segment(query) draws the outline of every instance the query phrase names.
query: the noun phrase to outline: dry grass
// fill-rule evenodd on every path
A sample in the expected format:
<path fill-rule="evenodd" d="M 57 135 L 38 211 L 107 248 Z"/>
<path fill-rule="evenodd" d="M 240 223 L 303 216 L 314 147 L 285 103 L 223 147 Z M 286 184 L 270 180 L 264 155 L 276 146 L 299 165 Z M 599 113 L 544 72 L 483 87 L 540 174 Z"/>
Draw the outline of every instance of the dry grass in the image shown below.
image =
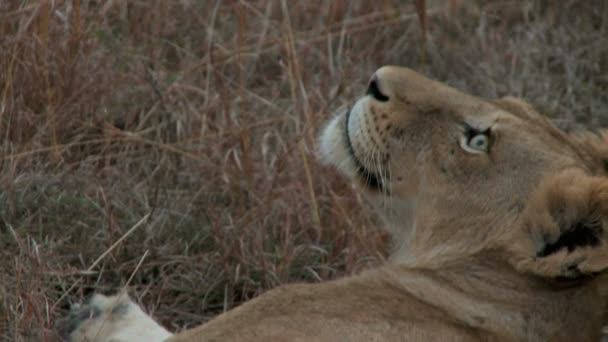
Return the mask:
<path fill-rule="evenodd" d="M 0 336 L 11 341 L 56 341 L 55 324 L 71 305 L 94 291 L 112 292 L 129 282 L 130 291 L 164 324 L 174 330 L 202 322 L 272 287 L 294 281 L 320 281 L 355 272 L 383 258 L 386 240 L 347 183 L 314 161 L 315 135 L 333 110 L 360 95 L 373 70 L 383 64 L 407 65 L 479 95 L 494 97 L 508 94 L 526 97 L 567 128 L 608 124 L 608 3 L 591 1 L 427 1 L 428 21 L 425 54 L 415 7 L 411 1 L 372 0 L 340 1 L 237 0 L 197 1 L 22 1 L 0 1 Z"/>

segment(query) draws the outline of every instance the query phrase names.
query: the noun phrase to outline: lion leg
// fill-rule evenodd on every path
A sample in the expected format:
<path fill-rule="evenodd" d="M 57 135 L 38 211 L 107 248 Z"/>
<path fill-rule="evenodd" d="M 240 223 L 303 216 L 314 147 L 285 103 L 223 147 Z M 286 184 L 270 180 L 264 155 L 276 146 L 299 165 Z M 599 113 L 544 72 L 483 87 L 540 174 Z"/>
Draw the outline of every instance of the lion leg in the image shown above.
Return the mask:
<path fill-rule="evenodd" d="M 157 323 L 129 298 L 125 292 L 114 296 L 107 296 L 96 294 L 84 305 L 74 305 L 70 311 L 68 326 L 66 327 L 67 339 L 72 342 L 110 342 L 144 341 L 149 342 L 164 341 L 173 335 Z"/>

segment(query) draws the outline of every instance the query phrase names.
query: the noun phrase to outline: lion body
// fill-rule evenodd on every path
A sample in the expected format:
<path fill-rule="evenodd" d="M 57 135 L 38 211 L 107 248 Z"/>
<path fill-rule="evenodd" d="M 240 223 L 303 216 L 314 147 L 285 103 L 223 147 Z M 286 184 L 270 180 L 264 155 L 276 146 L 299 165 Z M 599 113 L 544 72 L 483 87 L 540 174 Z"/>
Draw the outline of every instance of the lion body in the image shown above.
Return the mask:
<path fill-rule="evenodd" d="M 489 101 L 470 96 L 405 68 L 383 67 L 372 77 L 367 94 L 349 110 L 332 119 L 321 136 L 321 157 L 355 182 L 385 220 L 395 245 L 390 261 L 384 266 L 347 278 L 320 284 L 293 284 L 272 290 L 200 326 L 169 337 L 169 341 L 588 341 L 599 340 L 606 306 L 602 286 L 606 281 L 603 271 L 608 267 L 608 256 L 603 225 L 608 215 L 608 182 L 605 177 L 608 149 L 596 138 L 571 136 L 558 130 L 523 101 L 511 98 Z M 75 341 L 110 341 L 113 335 L 93 335 L 90 322 L 103 317 L 111 324 L 118 322 L 131 328 L 155 323 L 150 317 L 121 312 L 112 313 L 109 308 L 98 308 L 97 313 L 77 326 L 70 336 Z M 134 305 L 127 296 L 114 298 L 125 306 Z M 158 341 L 167 338 L 166 331 L 159 330 Z"/>
<path fill-rule="evenodd" d="M 178 335 L 168 341 L 571 341 L 575 340 L 590 341 L 598 339 L 602 313 L 589 310 L 594 305 L 589 305 L 580 310 L 564 311 L 567 306 L 582 307 L 579 302 L 584 299 L 590 304 L 597 299 L 592 291 L 571 290 L 545 297 L 541 291 L 531 289 L 523 284 L 521 288 L 496 287 L 499 283 L 509 281 L 500 277 L 489 282 L 470 280 L 470 271 L 464 268 L 451 274 L 416 271 L 390 265 L 349 278 L 321 284 L 305 284 L 289 285 L 275 289 L 201 326 Z M 569 323 L 580 325 L 581 331 L 565 331 L 554 327 Z M 585 321 L 582 328 L 580 317 L 599 317 L 594 321 Z"/>

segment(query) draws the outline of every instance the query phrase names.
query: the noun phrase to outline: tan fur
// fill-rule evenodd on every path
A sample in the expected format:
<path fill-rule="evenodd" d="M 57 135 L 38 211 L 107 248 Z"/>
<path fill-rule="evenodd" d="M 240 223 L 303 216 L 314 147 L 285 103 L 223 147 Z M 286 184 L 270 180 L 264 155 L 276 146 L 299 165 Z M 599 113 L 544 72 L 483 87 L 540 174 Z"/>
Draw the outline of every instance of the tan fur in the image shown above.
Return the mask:
<path fill-rule="evenodd" d="M 373 77 L 376 88 L 356 102 L 350 109 L 336 115 L 322 133 L 320 147 L 322 159 L 335 166 L 355 182 L 384 219 L 394 241 L 394 251 L 387 265 L 355 276 L 327 283 L 290 285 L 275 289 L 201 326 L 172 336 L 171 341 L 599 341 L 605 302 L 602 286 L 607 286 L 604 272 L 608 267 L 607 228 L 608 220 L 608 180 L 605 176 L 608 151 L 604 136 L 581 135 L 571 136 L 557 129 L 525 102 L 511 97 L 490 101 L 468 95 L 405 68 L 383 66 Z M 489 150 L 472 150 L 469 139 L 472 133 L 466 127 L 489 132 Z"/>

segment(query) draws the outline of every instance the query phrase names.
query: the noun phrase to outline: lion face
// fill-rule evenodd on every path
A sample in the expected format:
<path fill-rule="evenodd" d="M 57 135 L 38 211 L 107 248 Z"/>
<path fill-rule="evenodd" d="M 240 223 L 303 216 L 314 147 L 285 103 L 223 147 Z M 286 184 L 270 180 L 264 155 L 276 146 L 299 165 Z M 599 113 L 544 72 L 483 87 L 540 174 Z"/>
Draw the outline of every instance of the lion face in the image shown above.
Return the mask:
<path fill-rule="evenodd" d="M 321 136 L 321 156 L 356 182 L 386 220 L 398 244 L 407 244 L 409 253 L 423 252 L 431 246 L 446 249 L 440 246 L 475 245 L 518 219 L 532 190 L 546 177 L 574 167 L 589 170 L 597 167 L 575 140 L 555 127 L 524 103 L 512 98 L 489 101 L 465 94 L 448 86 L 434 81 L 406 68 L 387 66 L 378 70 L 370 80 L 367 93 L 348 110 L 336 116 L 327 126 Z M 417 243 L 409 243 L 414 237 Z"/>

